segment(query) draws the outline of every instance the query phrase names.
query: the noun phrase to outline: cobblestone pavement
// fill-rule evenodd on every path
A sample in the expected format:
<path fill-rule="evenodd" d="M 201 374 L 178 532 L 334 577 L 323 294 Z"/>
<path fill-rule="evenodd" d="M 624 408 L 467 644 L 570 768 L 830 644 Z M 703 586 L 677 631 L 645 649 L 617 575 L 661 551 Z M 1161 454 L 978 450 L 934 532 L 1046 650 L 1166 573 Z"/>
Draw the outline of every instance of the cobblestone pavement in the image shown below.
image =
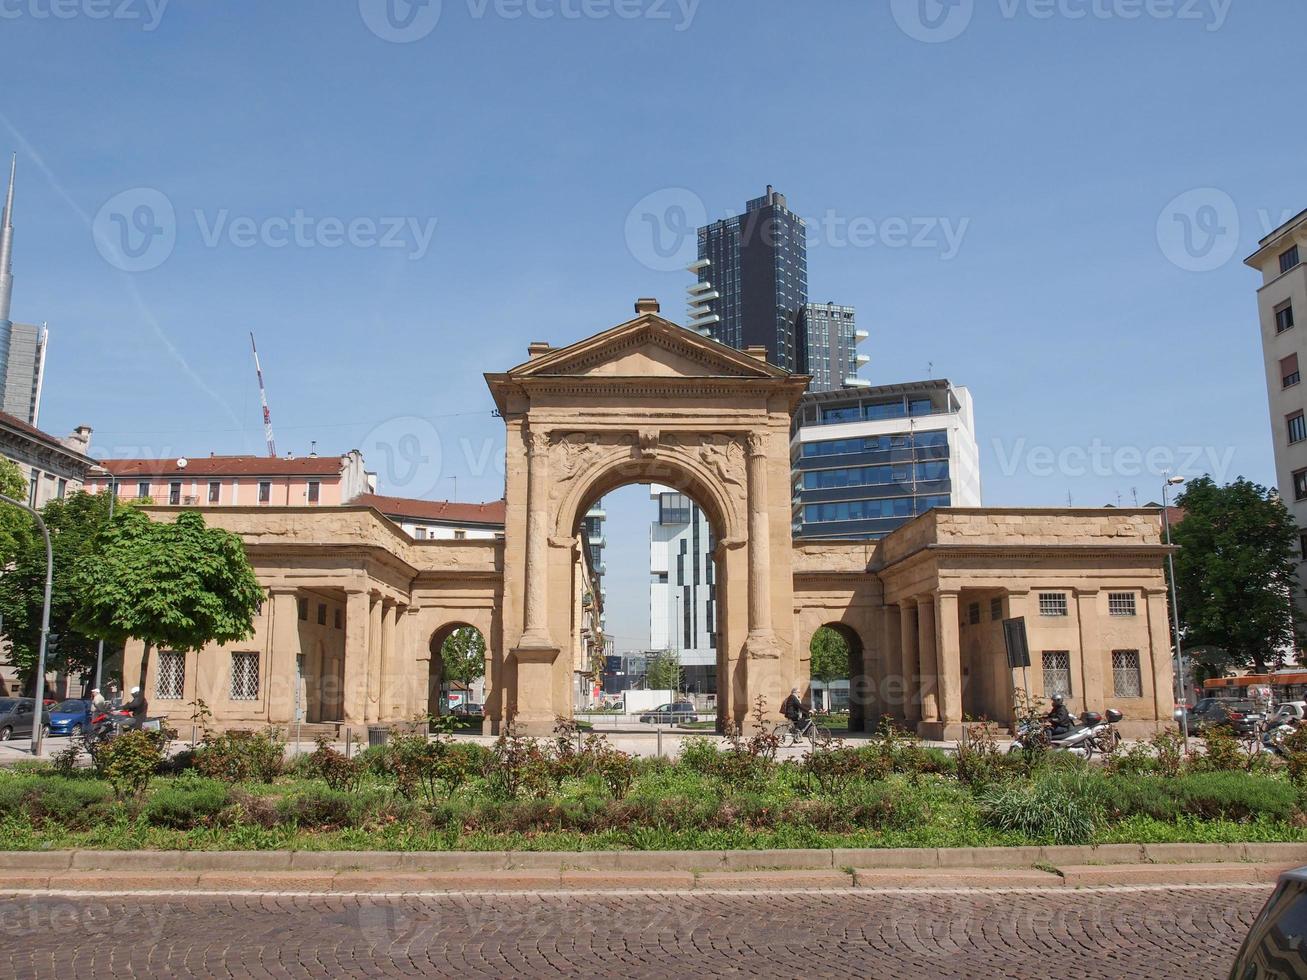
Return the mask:
<path fill-rule="evenodd" d="M 617 893 L 408 896 L 159 894 L 114 896 L 0 895 L 0 976 L 21 978 L 89 976 L 143 977 L 603 976 L 650 977 L 709 975 L 928 977 L 1183 977 L 1189 980 L 1225 976 L 1239 943 L 1271 888 L 1259 886 L 985 891 L 970 890 L 755 893 Z"/>

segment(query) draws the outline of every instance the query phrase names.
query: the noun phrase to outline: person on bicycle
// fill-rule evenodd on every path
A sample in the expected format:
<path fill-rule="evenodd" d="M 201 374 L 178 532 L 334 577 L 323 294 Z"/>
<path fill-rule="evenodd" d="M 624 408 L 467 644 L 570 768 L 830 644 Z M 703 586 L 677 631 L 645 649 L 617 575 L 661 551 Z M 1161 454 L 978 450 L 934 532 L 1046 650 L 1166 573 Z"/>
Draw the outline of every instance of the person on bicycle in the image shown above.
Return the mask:
<path fill-rule="evenodd" d="M 789 695 L 782 704 L 781 712 L 795 730 L 799 730 L 805 717 L 806 713 L 797 688 L 792 688 Z"/>

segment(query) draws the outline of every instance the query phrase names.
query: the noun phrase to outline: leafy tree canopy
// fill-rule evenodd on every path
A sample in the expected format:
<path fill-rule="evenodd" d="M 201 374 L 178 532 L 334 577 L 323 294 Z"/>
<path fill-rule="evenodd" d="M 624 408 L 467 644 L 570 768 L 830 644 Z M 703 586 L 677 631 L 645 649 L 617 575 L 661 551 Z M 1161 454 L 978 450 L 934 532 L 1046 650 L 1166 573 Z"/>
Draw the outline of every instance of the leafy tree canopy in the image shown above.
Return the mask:
<path fill-rule="evenodd" d="M 155 522 L 138 508 L 124 508 L 96 536 L 92 552 L 77 563 L 73 582 L 82 604 L 73 624 L 86 635 L 120 643 L 132 636 L 144 642 L 140 677 L 145 677 L 152 648 L 159 647 L 182 652 L 198 650 L 210 642 L 231 643 L 253 636 L 253 619 L 264 596 L 246 556 L 240 537 L 225 530 L 207 527 L 201 513 L 181 512 L 174 523 Z"/>
<path fill-rule="evenodd" d="M 838 630 L 824 626 L 814 633 L 810 646 L 811 660 L 811 675 L 813 679 L 828 683 L 835 680 L 850 678 L 850 654 L 848 642 Z"/>
<path fill-rule="evenodd" d="M 1296 647 L 1296 613 L 1289 597 L 1297 590 L 1298 528 L 1275 492 L 1241 478 L 1222 488 L 1206 476 L 1190 482 L 1176 503 L 1185 510 L 1183 519 L 1172 528 L 1172 542 L 1179 547 L 1174 560 L 1183 641 L 1188 649 L 1203 649 L 1204 665 L 1217 673 L 1233 668 L 1265 672 L 1282 650 Z"/>
<path fill-rule="evenodd" d="M 0 504 L 0 567 L 8 567 L 15 559 L 25 545 L 25 540 L 35 532 L 33 522 L 29 514 L 16 506 Z M 18 465 L 8 459 L 0 458 L 0 494 L 20 502 L 26 502 L 28 498 L 27 484 Z"/>
<path fill-rule="evenodd" d="M 485 641 L 480 631 L 472 627 L 460 627 L 452 632 L 444 641 L 441 647 L 441 655 L 443 666 L 443 677 L 447 681 L 469 684 L 485 675 Z"/>
<path fill-rule="evenodd" d="M 682 671 L 675 655 L 668 651 L 662 651 L 651 657 L 647 664 L 646 673 L 646 687 L 651 690 L 666 690 L 679 691 L 682 685 Z"/>

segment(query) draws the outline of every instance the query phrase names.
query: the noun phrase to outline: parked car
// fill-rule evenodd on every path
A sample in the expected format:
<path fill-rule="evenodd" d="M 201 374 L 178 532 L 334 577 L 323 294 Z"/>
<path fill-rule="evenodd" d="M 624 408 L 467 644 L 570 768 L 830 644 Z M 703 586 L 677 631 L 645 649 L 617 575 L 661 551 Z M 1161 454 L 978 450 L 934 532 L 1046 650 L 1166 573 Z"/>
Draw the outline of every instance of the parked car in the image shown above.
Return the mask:
<path fill-rule="evenodd" d="M 1227 726 L 1237 734 L 1249 734 L 1265 723 L 1266 717 L 1252 701 L 1221 698 L 1203 698 L 1188 712 L 1188 727 L 1191 734 L 1200 733 L 1206 729 L 1221 726 Z M 1177 710 L 1177 722 L 1181 721 L 1181 713 Z"/>
<path fill-rule="evenodd" d="M 1230 980 L 1295 980 L 1307 976 L 1307 944 L 1301 942 L 1301 937 L 1307 933 L 1307 867 L 1281 874 L 1276 888 L 1255 920 L 1239 951 L 1230 974 Z"/>
<path fill-rule="evenodd" d="M 78 736 L 89 729 L 93 710 L 90 701 L 85 699 L 68 699 L 51 707 L 49 715 L 49 730 L 52 735 Z"/>
<path fill-rule="evenodd" d="M 641 714 L 639 720 L 643 723 L 667 724 L 686 723 L 693 723 L 698 721 L 693 704 L 688 701 L 679 701 L 661 705 L 648 712 Z"/>
<path fill-rule="evenodd" d="M 33 737 L 33 723 L 36 715 L 34 698 L 5 698 L 0 700 L 0 741 L 8 741 L 14 737 Z M 48 712 L 42 712 L 42 722 L 48 732 L 49 719 Z"/>
<path fill-rule="evenodd" d="M 451 710 L 451 714 L 455 717 L 465 718 L 478 717 L 484 717 L 484 707 L 481 703 L 465 702 L 454 706 Z"/>
<path fill-rule="evenodd" d="M 1286 721 L 1293 720 L 1300 722 L 1307 720 L 1307 701 L 1287 701 L 1281 703 L 1274 714 L 1268 720 L 1268 725 L 1281 724 Z"/>

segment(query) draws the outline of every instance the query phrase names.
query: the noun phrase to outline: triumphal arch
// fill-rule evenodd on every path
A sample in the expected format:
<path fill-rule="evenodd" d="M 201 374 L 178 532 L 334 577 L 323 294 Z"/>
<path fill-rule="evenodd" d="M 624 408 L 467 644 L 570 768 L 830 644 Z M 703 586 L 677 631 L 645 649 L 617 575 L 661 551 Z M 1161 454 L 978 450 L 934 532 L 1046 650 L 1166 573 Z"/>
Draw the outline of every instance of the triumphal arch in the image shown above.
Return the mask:
<path fill-rule="evenodd" d="M 718 717 L 741 724 L 758 695 L 777 707 L 798 667 L 794 643 L 789 442 L 791 418 L 808 381 L 767 363 L 764 348 L 736 351 L 660 318 L 656 301 L 637 303 L 637 318 L 562 350 L 532 344 L 529 361 L 486 379 L 508 430 L 503 603 L 505 708 L 524 728 L 548 730 L 556 716 L 570 712 L 572 666 L 563 639 L 569 624 L 554 621 L 558 611 L 570 609 L 578 530 L 586 510 L 604 494 L 629 483 L 658 483 L 681 490 L 701 505 L 711 524 L 716 547 L 718 622 Z"/>
<path fill-rule="evenodd" d="M 154 710 L 184 729 L 198 698 L 207 704 L 220 728 L 306 723 L 322 734 L 414 721 L 438 710 L 441 641 L 459 627 L 473 626 L 485 637 L 486 735 L 509 727 L 541 735 L 572 713 L 592 665 L 583 648 L 582 518 L 599 497 L 628 483 L 656 483 L 679 489 L 699 504 L 711 523 L 716 607 L 718 724 L 747 727 L 759 697 L 773 718 L 790 686 L 808 687 L 811 636 L 824 625 L 843 633 L 850 648 L 850 728 L 870 728 L 886 715 L 926 737 L 956 739 L 969 719 L 1013 720 L 1017 689 L 1028 685 L 1033 696 L 1063 693 L 1073 710 L 1119 708 L 1133 735 L 1170 723 L 1174 698 L 1159 513 L 1145 509 L 936 508 L 875 541 L 792 539 L 790 420 L 808 381 L 767 363 L 763 349 L 734 350 L 661 318 L 656 301 L 641 300 L 635 318 L 568 346 L 530 345 L 528 361 L 486 379 L 506 429 L 505 527 L 501 538 L 417 539 L 371 507 L 203 507 L 207 521 L 239 534 L 267 596 L 249 641 L 156 658 L 141 682 Z M 1007 662 L 1002 622 L 1016 617 L 1026 623 L 1031 664 L 1023 672 Z M 155 507 L 152 514 L 166 521 L 185 508 Z M 124 662 L 138 663 L 140 647 L 132 643 Z"/>

